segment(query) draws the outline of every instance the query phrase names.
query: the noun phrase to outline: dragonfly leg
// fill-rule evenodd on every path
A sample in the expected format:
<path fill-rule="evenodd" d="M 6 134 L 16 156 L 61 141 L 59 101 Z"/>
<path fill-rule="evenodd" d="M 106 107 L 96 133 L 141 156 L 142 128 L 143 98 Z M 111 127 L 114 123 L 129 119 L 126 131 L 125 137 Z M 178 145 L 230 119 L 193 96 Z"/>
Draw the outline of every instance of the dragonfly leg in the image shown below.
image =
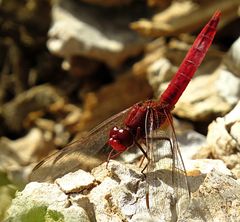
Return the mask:
<path fill-rule="evenodd" d="M 139 167 L 140 169 L 142 165 L 145 158 L 144 154 L 141 158 L 140 165 L 139 163 Z"/>
<path fill-rule="evenodd" d="M 144 156 L 144 158 L 146 158 L 148 162 L 147 163 L 141 171 L 141 172 L 144 176 L 146 179 L 146 174 L 144 172 L 148 165 L 150 161 L 148 156 L 146 152 L 142 147 L 136 140 L 135 143 L 142 152 Z M 144 160 L 143 158 L 142 162 Z"/>
<path fill-rule="evenodd" d="M 122 152 L 117 152 L 116 154 L 112 154 L 114 150 L 115 149 L 112 149 L 108 156 L 107 160 L 106 169 L 108 168 L 108 164 L 111 158 L 112 159 L 113 159 L 120 155 Z"/>

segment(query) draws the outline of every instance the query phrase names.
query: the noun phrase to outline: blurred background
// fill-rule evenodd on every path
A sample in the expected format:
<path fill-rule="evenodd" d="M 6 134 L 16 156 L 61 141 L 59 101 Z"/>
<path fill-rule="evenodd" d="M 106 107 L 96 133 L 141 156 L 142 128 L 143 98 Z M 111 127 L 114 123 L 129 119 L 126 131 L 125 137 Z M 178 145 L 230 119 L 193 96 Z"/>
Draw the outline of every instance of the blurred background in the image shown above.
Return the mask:
<path fill-rule="evenodd" d="M 208 158 L 221 159 L 236 177 L 240 178 L 240 158 L 239 154 L 240 140 L 240 109 L 238 104 L 240 96 L 240 21 L 240 0 L 217 0 L 213 1 L 199 0 L 93 0 L 64 1 L 58 0 L 0 0 L 0 171 L 0 221 L 16 192 L 22 189 L 28 181 L 28 177 L 35 164 L 52 152 L 63 147 L 73 140 L 80 137 L 107 118 L 142 100 L 158 98 L 171 79 L 198 33 L 217 9 L 223 11 L 215 40 L 201 66 L 173 112 L 180 145 L 192 148 L 185 154 L 194 158 Z M 223 117 L 235 107 L 233 114 Z"/>

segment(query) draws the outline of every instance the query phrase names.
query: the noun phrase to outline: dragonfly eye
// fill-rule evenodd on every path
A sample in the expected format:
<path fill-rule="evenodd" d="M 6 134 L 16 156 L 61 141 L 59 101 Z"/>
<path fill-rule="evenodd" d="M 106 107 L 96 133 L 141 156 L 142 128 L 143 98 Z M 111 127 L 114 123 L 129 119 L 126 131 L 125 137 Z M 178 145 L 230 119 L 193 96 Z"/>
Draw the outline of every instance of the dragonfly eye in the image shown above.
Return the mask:
<path fill-rule="evenodd" d="M 108 142 L 111 147 L 112 145 L 112 148 L 118 151 L 123 151 L 127 149 L 127 148 L 133 144 L 133 136 L 128 129 L 120 129 L 117 127 L 115 127 L 111 129 L 109 135 L 109 140 Z"/>

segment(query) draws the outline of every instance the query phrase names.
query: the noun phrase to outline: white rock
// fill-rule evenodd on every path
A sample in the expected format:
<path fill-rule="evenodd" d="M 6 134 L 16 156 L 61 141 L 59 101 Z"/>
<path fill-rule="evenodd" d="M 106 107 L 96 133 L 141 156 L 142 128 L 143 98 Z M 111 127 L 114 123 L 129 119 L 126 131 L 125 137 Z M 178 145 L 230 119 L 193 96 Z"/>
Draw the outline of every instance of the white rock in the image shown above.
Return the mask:
<path fill-rule="evenodd" d="M 199 133 L 193 130 L 187 130 L 178 135 L 177 133 L 177 138 L 179 143 L 180 151 L 181 149 L 181 154 L 184 160 L 186 161 L 191 159 L 198 153 L 202 146 L 206 144 L 206 137 Z"/>
<path fill-rule="evenodd" d="M 11 140 L 7 138 L 3 137 L 0 140 L 0 148 L 1 152 L 0 159 L 0 171 L 6 173 L 9 179 L 16 184 L 23 184 L 27 182 L 31 167 L 27 166 L 35 159 L 37 159 L 39 152 L 43 151 L 50 147 L 47 146 L 42 133 L 39 129 L 33 128 L 27 135 L 19 139 L 15 140 Z"/>
<path fill-rule="evenodd" d="M 240 120 L 240 114 L 239 116 L 240 108 L 240 102 L 238 102 L 236 106 L 227 114 L 225 115 L 224 120 L 226 123 L 227 124 L 234 124 L 235 122 L 239 122 Z"/>
<path fill-rule="evenodd" d="M 29 218 L 36 221 L 52 221 L 57 219 L 55 218 L 61 219 L 65 221 L 78 222 L 80 217 L 82 222 L 89 222 L 88 217 L 83 209 L 77 206 L 69 206 L 68 196 L 61 191 L 57 185 L 53 184 L 41 183 L 33 182 L 28 184 L 22 192 L 17 193 L 16 197 L 13 201 L 11 207 L 8 209 L 7 214 L 8 215 L 6 221 L 23 221 Z"/>
<path fill-rule="evenodd" d="M 240 111 L 240 103 L 238 103 L 232 111 L 228 113 L 225 117 L 219 118 L 212 122 L 209 126 L 207 137 L 207 145 L 211 151 L 212 154 L 215 158 L 222 159 L 229 168 L 233 170 L 235 176 L 240 177 L 240 171 L 239 167 L 240 163 L 240 152 L 239 154 L 240 146 L 240 136 L 239 132 L 240 128 L 240 119 L 239 115 Z"/>
<path fill-rule="evenodd" d="M 76 192 L 80 192 L 85 189 L 87 189 L 91 186 L 94 186 L 95 180 L 95 179 L 91 174 L 86 172 L 82 170 L 79 170 L 73 173 L 69 173 L 64 176 L 60 178 L 55 181 L 65 193 Z"/>
<path fill-rule="evenodd" d="M 229 104 L 235 104 L 238 102 L 240 93 L 240 78 L 236 76 L 229 71 L 228 70 L 220 69 L 219 72 L 219 76 L 215 84 L 216 84 L 216 89 L 218 92 L 219 96 L 220 96 L 226 100 Z"/>
<path fill-rule="evenodd" d="M 110 201 L 111 195 L 111 191 L 114 187 L 118 187 L 119 183 L 112 179 L 107 177 L 103 180 L 101 184 L 92 190 L 89 195 L 90 202 L 94 204 L 94 210 L 95 216 L 97 221 L 121 221 L 121 218 L 119 218 L 120 214 L 119 216 L 115 211 L 114 213 L 114 206 L 112 206 Z"/>
<path fill-rule="evenodd" d="M 106 1 L 98 0 L 83 0 L 81 1 L 86 2 L 91 4 L 100 5 L 104 7 L 108 7 L 121 6 L 126 4 L 126 5 L 131 3 L 133 1 L 131 0 L 120 0 L 122 1 L 116 0 L 104 0 Z"/>
<path fill-rule="evenodd" d="M 240 184 L 233 178 L 220 173 L 219 171 L 214 170 L 208 174 L 204 181 L 196 192 L 192 194 L 192 199 L 189 206 L 189 210 L 178 220 L 179 222 L 192 221 L 200 222 L 209 221 L 217 222 L 222 221 L 240 221 Z"/>
<path fill-rule="evenodd" d="M 169 60 L 163 57 L 157 60 L 150 65 L 147 70 L 147 76 L 149 84 L 151 85 L 157 98 L 160 93 L 159 90 L 159 85 L 160 85 L 165 81 L 169 81 L 172 74 L 176 72 L 178 70 L 174 69 Z M 162 74 L 159 74 L 160 73 Z"/>
<path fill-rule="evenodd" d="M 231 171 L 227 168 L 225 164 L 222 160 L 214 159 L 198 159 L 196 160 L 189 160 L 185 161 L 185 165 L 187 172 L 196 171 L 194 170 L 199 170 L 200 172 L 198 173 L 202 174 L 206 174 L 210 173 L 214 169 L 222 173 L 222 174 L 232 176 L 232 175 Z"/>
<path fill-rule="evenodd" d="M 121 220 L 134 221 L 138 221 L 141 217 L 143 220 L 143 213 L 144 215 L 144 219 L 150 218 L 153 219 L 150 215 L 147 208 L 146 197 L 146 190 L 149 190 L 149 199 L 151 211 L 151 215 L 161 215 L 161 217 L 166 219 L 166 221 L 170 220 L 172 214 L 170 209 L 171 203 L 171 197 L 173 194 L 173 189 L 166 184 L 158 181 L 154 181 L 154 178 L 149 179 L 150 186 L 147 186 L 146 182 L 143 176 L 139 170 L 136 171 L 135 168 L 129 167 L 129 168 L 115 161 L 110 161 L 108 167 L 109 175 L 111 179 L 108 177 L 102 181 L 102 183 L 91 191 L 91 200 L 95 200 L 94 202 L 96 211 L 95 213 L 97 218 L 99 218 L 99 221 L 113 221 L 108 219 L 111 214 L 111 218 L 120 218 Z M 105 165 L 101 165 L 98 169 L 106 170 Z M 101 196 L 101 201 L 96 201 L 96 197 Z M 159 211 L 158 205 L 162 205 L 162 209 Z M 156 188 L 156 184 L 160 184 L 162 185 Z M 113 187 L 109 184 L 114 183 Z M 158 197 L 153 199 L 152 198 L 156 196 Z M 169 175 L 166 177 L 170 178 Z"/>
<path fill-rule="evenodd" d="M 173 112 L 179 116 L 190 119 L 194 121 L 208 120 L 211 116 L 219 116 L 219 114 L 224 114 L 230 111 L 233 105 L 235 105 L 240 98 L 240 79 L 235 76 L 230 72 L 226 70 L 222 65 L 211 75 L 204 75 L 198 76 L 192 80 L 183 94 L 179 100 Z M 161 89 L 163 90 L 164 85 Z"/>
<path fill-rule="evenodd" d="M 240 130 L 240 122 L 236 122 L 231 128 L 230 134 L 231 134 L 236 141 L 237 143 L 237 148 L 240 152 L 240 138 L 239 134 Z"/>
<path fill-rule="evenodd" d="M 24 165 L 28 164 L 32 161 L 31 160 L 38 150 L 42 148 L 44 146 L 44 142 L 43 136 L 40 130 L 36 128 L 33 128 L 25 137 L 15 140 L 10 140 L 7 138 L 2 137 L 0 146 L 1 146 L 1 150 L 5 149 L 7 150 L 8 149 L 9 155 L 12 151 L 13 152 L 15 153 L 15 158 L 14 155 L 10 155 L 9 156 L 9 158 L 15 159 L 15 161 L 17 161 L 19 165 Z"/>
<path fill-rule="evenodd" d="M 208 145 L 212 147 L 213 154 L 217 157 L 226 156 L 235 153 L 235 149 L 239 146 L 238 142 L 240 137 L 237 133 L 235 138 L 235 136 L 231 134 L 231 132 L 235 132 L 235 129 L 238 128 L 240 120 L 239 118 L 240 106 L 238 102 L 238 105 L 229 113 L 226 116 L 222 118 L 218 118 L 209 125 L 209 128 L 207 137 L 207 141 Z"/>
<path fill-rule="evenodd" d="M 226 55 L 224 59 L 224 62 L 229 70 L 235 74 L 239 77 L 240 77 L 240 38 L 238 38 L 233 44 L 230 49 L 228 53 Z"/>
<path fill-rule="evenodd" d="M 143 48 L 143 39 L 141 38 L 135 33 L 129 29 L 128 25 L 131 21 L 131 16 L 126 14 L 125 18 L 121 13 L 121 19 L 117 17 L 116 13 L 109 11 L 106 13 L 104 9 L 89 6 L 72 1 L 58 1 L 60 2 L 55 4 L 52 10 L 53 24 L 49 32 L 48 48 L 52 52 L 68 59 L 72 56 L 80 55 L 83 56 L 96 59 L 104 62 L 110 66 L 114 67 L 119 65 L 127 58 L 138 54 Z"/>
<path fill-rule="evenodd" d="M 132 222 L 143 221 L 173 221 L 177 220 L 177 216 L 182 218 L 182 221 L 202 221 L 201 214 L 202 210 L 206 214 L 206 218 L 210 219 L 208 212 L 212 214 L 218 213 L 217 219 L 221 219 L 224 215 L 227 219 L 239 219 L 239 202 L 240 184 L 230 177 L 213 170 L 206 175 L 201 174 L 196 176 L 191 176 L 189 181 L 191 190 L 194 191 L 191 201 L 183 196 L 178 199 L 178 203 L 174 202 L 176 195 L 176 190 L 171 185 L 172 172 L 166 170 L 153 173 L 146 173 L 146 179 L 143 175 L 135 166 L 127 166 L 116 161 L 110 161 L 106 170 L 106 163 L 99 166 L 92 171 L 96 178 L 96 174 L 100 174 L 98 182 L 95 186 L 88 187 L 87 192 L 64 193 L 56 184 L 38 183 L 31 183 L 21 192 L 17 196 L 9 210 L 8 220 L 15 221 L 23 215 L 29 215 L 29 212 L 39 206 L 44 206 L 41 210 L 44 218 L 55 215 L 67 221 L 77 221 L 80 217 L 84 221 L 102 221 L 106 222 L 119 221 L 128 221 Z M 70 173 L 67 178 L 71 181 L 75 175 Z M 231 211 L 227 212 L 227 207 L 229 203 L 231 206 Z M 210 171 L 209 163 L 205 163 L 209 170 Z M 218 162 L 215 167 L 222 166 Z M 79 173 L 83 178 L 85 173 Z M 179 183 L 178 191 L 182 189 Z M 198 166 L 193 163 L 192 166 Z M 79 180 L 85 180 L 79 177 Z M 180 194 L 184 195 L 184 191 Z M 149 210 L 147 206 L 149 203 Z M 192 190 L 191 186 L 194 186 Z"/>

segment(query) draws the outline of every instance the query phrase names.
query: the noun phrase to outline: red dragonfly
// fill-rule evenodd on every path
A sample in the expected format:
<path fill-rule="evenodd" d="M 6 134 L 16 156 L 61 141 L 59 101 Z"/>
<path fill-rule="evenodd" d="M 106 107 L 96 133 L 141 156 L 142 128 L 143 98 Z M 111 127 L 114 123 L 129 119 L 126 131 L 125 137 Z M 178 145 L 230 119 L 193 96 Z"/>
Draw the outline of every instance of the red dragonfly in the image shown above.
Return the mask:
<path fill-rule="evenodd" d="M 172 120 L 171 111 L 184 91 L 205 56 L 206 53 L 211 44 L 216 33 L 216 29 L 221 13 L 217 10 L 213 16 L 200 33 L 184 59 L 177 72 L 171 81 L 168 87 L 157 101 L 151 100 L 140 102 L 108 119 L 94 129 L 85 137 L 71 144 L 40 162 L 34 169 L 31 175 L 31 180 L 36 181 L 45 181 L 51 179 L 53 180 L 69 172 L 73 172 L 81 168 L 86 169 L 89 162 L 94 165 L 98 165 L 104 151 L 110 147 L 112 149 L 109 155 L 108 160 L 117 156 L 131 147 L 136 146 L 141 149 L 147 162 L 142 171 L 146 177 L 150 171 L 153 173 L 161 167 L 157 162 L 169 155 L 171 160 L 169 166 L 172 171 L 173 183 L 174 187 L 183 186 L 189 191 L 186 173 L 183 161 L 180 153 Z"/>

